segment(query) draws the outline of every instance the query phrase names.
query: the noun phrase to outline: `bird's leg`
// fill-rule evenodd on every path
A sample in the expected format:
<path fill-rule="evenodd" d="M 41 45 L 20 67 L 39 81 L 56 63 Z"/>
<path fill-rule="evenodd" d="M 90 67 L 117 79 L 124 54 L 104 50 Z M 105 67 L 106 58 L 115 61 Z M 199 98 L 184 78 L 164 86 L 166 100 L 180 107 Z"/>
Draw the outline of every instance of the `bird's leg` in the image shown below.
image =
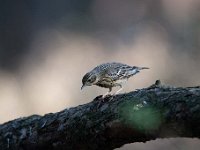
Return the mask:
<path fill-rule="evenodd" d="M 110 87 L 108 92 L 107 92 L 101 97 L 104 98 L 111 93 L 112 89 L 112 87 Z"/>
<path fill-rule="evenodd" d="M 114 95 L 118 94 L 122 89 L 123 91 L 123 88 L 121 84 L 119 84 L 117 85 L 121 88 L 115 92 Z"/>
<path fill-rule="evenodd" d="M 100 106 L 102 102 L 104 102 L 105 99 L 104 99 L 107 95 L 111 93 L 112 89 L 112 87 L 110 87 L 108 92 L 107 92 L 103 95 L 102 96 L 102 101 L 99 101 L 98 105 L 97 106 L 98 109 L 99 107 Z"/>

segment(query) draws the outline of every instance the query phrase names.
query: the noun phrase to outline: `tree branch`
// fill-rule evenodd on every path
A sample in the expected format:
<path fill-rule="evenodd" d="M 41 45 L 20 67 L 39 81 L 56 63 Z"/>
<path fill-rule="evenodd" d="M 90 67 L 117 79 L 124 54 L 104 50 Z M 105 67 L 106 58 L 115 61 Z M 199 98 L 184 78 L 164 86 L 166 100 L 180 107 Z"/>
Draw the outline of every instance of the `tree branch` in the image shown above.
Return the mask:
<path fill-rule="evenodd" d="M 157 80 L 156 84 L 144 89 L 140 89 L 126 94 L 122 94 L 114 96 L 107 97 L 103 99 L 99 96 L 89 103 L 55 113 L 46 114 L 45 116 L 41 116 L 35 115 L 28 117 L 17 119 L 0 125 L 0 149 L 18 149 L 22 150 L 41 149 L 54 149 L 58 150 L 63 149 L 82 149 L 103 149 L 110 150 L 121 146 L 127 143 L 140 142 L 144 142 L 158 138 L 177 137 L 200 137 L 200 87 L 176 88 L 162 85 Z"/>

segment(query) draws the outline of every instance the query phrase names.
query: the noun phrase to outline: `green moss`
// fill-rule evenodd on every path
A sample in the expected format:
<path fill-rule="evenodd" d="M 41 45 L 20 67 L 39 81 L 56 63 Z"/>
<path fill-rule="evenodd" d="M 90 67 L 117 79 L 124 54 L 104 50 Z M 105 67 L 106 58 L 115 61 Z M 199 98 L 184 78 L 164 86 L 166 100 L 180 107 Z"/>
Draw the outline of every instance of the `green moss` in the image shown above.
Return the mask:
<path fill-rule="evenodd" d="M 145 105 L 140 102 L 136 101 L 136 102 L 127 103 L 121 106 L 120 111 L 121 118 L 128 124 L 132 126 L 133 128 L 137 128 L 137 129 L 145 131 L 149 130 L 153 130 L 158 129 L 161 123 L 161 118 L 160 111 L 153 107 L 148 106 L 150 105 Z"/>

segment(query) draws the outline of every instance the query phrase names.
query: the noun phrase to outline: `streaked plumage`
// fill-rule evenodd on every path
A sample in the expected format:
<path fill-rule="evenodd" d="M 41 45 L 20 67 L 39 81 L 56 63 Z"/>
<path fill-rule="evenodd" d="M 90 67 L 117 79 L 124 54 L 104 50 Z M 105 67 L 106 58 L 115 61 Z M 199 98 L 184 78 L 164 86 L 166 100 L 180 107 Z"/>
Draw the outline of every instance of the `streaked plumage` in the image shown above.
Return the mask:
<path fill-rule="evenodd" d="M 140 70 L 145 69 L 150 69 L 146 67 L 142 67 L 130 66 L 125 64 L 113 62 L 114 63 L 106 63 L 99 65 L 89 72 L 85 74 L 82 80 L 83 85 L 81 89 L 86 86 L 96 85 L 101 87 L 108 88 L 109 88 L 109 92 L 111 92 L 113 86 L 114 87 L 119 86 L 120 88 L 121 89 L 116 92 L 118 92 L 122 89 L 122 85 L 124 81 L 126 81 L 132 76 L 138 73 Z"/>

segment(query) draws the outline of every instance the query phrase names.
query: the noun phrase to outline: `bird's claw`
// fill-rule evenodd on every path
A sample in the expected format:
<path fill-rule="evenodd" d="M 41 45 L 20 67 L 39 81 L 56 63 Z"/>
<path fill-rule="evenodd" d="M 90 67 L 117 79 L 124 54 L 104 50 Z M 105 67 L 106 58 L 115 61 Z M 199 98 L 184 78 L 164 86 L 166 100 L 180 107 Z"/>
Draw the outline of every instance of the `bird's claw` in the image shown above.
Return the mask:
<path fill-rule="evenodd" d="M 102 95 L 100 95 L 96 97 L 93 101 L 98 101 L 102 99 Z"/>
<path fill-rule="evenodd" d="M 97 108 L 99 108 L 99 106 L 105 102 L 108 102 L 113 100 L 113 95 L 109 94 L 108 95 L 104 95 L 106 96 L 102 95 L 97 97 L 96 96 L 95 101 L 98 97 L 99 101 Z"/>
<path fill-rule="evenodd" d="M 112 97 L 112 94 L 108 94 L 106 95 L 102 95 L 103 100 L 104 99 L 108 99 L 106 98 Z"/>
<path fill-rule="evenodd" d="M 102 102 L 108 102 L 113 100 L 114 95 L 109 94 L 105 96 L 102 96 Z"/>

